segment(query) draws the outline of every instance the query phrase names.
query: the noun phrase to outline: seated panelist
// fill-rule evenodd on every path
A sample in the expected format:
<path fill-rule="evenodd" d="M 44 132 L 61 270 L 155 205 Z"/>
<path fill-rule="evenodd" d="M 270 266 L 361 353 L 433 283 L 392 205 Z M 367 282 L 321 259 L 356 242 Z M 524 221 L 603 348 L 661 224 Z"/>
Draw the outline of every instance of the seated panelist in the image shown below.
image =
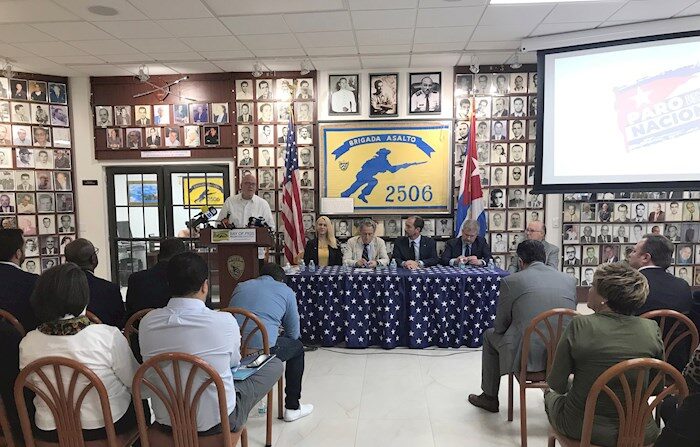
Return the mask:
<path fill-rule="evenodd" d="M 397 238 L 394 244 L 393 257 L 399 266 L 409 269 L 415 269 L 434 266 L 440 263 L 437 253 L 435 241 L 429 237 L 420 235 L 424 226 L 424 222 L 422 218 L 418 216 L 411 216 L 405 220 L 404 229 L 406 236 Z"/>
<path fill-rule="evenodd" d="M 388 266 L 389 260 L 385 242 L 380 238 L 375 236 L 376 223 L 370 219 L 366 219 L 360 222 L 359 227 L 360 236 L 353 237 L 348 240 L 346 249 L 343 258 L 343 263 L 345 266 L 369 268 L 375 268 L 379 266 Z"/>
<path fill-rule="evenodd" d="M 297 256 L 296 263 L 300 262 L 303 255 L 303 262 L 307 265 L 313 260 L 315 265 L 320 267 L 331 266 L 338 266 L 342 265 L 343 257 L 339 242 L 336 240 L 334 228 L 329 218 L 325 216 L 320 216 L 316 222 L 316 238 L 309 240 L 306 244 L 304 251 Z"/>
<path fill-rule="evenodd" d="M 454 238 L 447 241 L 446 246 L 441 259 L 441 264 L 456 267 L 462 265 L 486 266 L 492 257 L 490 247 L 484 237 L 478 235 L 480 230 L 480 224 L 475 220 L 465 220 L 462 225 L 460 237 Z"/>

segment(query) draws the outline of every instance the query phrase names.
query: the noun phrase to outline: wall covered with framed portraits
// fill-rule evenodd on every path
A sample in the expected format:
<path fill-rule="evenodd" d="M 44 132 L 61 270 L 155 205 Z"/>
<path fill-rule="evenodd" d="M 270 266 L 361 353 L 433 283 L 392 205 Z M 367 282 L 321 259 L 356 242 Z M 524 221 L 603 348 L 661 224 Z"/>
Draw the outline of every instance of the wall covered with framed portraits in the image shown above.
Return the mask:
<path fill-rule="evenodd" d="M 153 76 L 145 82 L 129 77 L 91 77 L 92 105 L 94 113 L 95 159 L 193 158 L 230 158 L 234 148 L 233 112 L 233 77 L 229 72 L 183 76 Z"/>
<path fill-rule="evenodd" d="M 0 76 L 0 219 L 3 228 L 21 228 L 24 233 L 26 258 L 21 267 L 25 270 L 37 274 L 64 261 L 63 253 L 66 245 L 75 239 L 77 223 L 74 193 L 74 178 L 70 112 L 68 106 L 69 94 L 66 78 L 33 74 L 18 73 L 11 80 Z"/>
<path fill-rule="evenodd" d="M 700 286 L 700 192 L 669 190 L 667 191 L 564 194 L 562 221 L 562 271 L 575 277 L 579 286 L 590 286 L 596 266 L 603 263 L 626 260 L 634 245 L 647 234 L 660 234 L 666 236 L 674 245 L 674 251 L 669 272 L 686 281 L 692 286 Z"/>
<path fill-rule="evenodd" d="M 466 67 L 456 67 L 454 85 L 454 179 L 455 183 L 454 196 L 457 201 L 462 171 L 466 155 L 472 110 L 475 111 L 477 153 L 477 165 L 480 172 L 484 197 L 486 202 L 488 228 L 487 239 L 490 243 L 496 265 L 505 269 L 514 261 L 514 253 L 518 243 L 525 238 L 524 229 L 530 221 L 545 221 L 544 198 L 542 194 L 532 194 L 531 190 L 534 183 L 536 100 L 536 66 L 524 65 L 518 69 L 484 66 L 475 74 Z"/>

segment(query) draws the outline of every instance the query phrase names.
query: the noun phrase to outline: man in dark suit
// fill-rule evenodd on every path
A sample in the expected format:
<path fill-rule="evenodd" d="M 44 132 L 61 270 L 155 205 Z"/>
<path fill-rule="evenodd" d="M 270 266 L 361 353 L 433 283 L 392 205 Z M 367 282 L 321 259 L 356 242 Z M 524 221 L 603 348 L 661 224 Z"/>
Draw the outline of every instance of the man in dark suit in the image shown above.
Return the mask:
<path fill-rule="evenodd" d="M 483 338 L 481 395 L 470 394 L 467 399 L 473 405 L 494 413 L 499 411 L 498 393 L 502 375 L 519 370 L 523 333 L 533 318 L 543 312 L 556 308 L 576 309 L 576 283 L 575 279 L 544 264 L 546 257 L 544 244 L 540 241 L 529 239 L 520 243 L 517 248 L 519 271 L 502 279 L 494 326 L 484 332 Z M 532 372 L 544 371 L 546 367 L 547 353 L 544 345 L 536 335 L 531 338 L 530 353 L 527 363 L 527 371 Z"/>
<path fill-rule="evenodd" d="M 457 267 L 464 264 L 479 266 L 486 266 L 492 257 L 490 247 L 484 237 L 479 236 L 480 226 L 476 220 L 465 220 L 461 228 L 461 233 L 460 237 L 448 240 L 444 251 L 441 258 L 441 264 Z"/>
<path fill-rule="evenodd" d="M 406 236 L 397 238 L 394 243 L 393 256 L 399 266 L 412 270 L 419 268 L 435 266 L 439 263 L 435 241 L 427 236 L 423 237 L 421 233 L 424 226 L 424 222 L 422 218 L 418 216 L 412 216 L 406 219 L 404 228 Z"/>
<path fill-rule="evenodd" d="M 661 235 L 647 234 L 635 245 L 632 251 L 628 256 L 628 261 L 631 266 L 637 269 L 646 277 L 649 284 L 649 293 L 646 301 L 642 307 L 637 310 L 636 314 L 640 315 L 649 311 L 661 309 L 668 309 L 689 315 L 692 307 L 692 296 L 689 284 L 685 281 L 670 274 L 665 270 L 672 264 L 673 245 L 668 239 Z M 687 339 L 674 348 L 669 357 L 668 362 L 682 371 L 688 361 L 689 345 L 689 340 Z M 671 325 L 667 324 L 664 330 L 668 331 Z"/>
<path fill-rule="evenodd" d="M 65 257 L 67 262 L 71 262 L 77 265 L 85 272 L 90 291 L 90 298 L 87 310 L 94 314 L 105 324 L 122 328 L 125 321 L 124 303 L 118 285 L 109 281 L 96 277 L 94 271 L 98 264 L 98 251 L 88 239 L 78 238 L 65 246 Z"/>
<path fill-rule="evenodd" d="M 22 271 L 20 267 L 25 258 L 24 251 L 24 243 L 22 230 L 16 229 L 0 229 L 0 285 L 0 308 L 10 313 L 18 319 L 27 332 L 37 328 L 38 322 L 29 303 L 29 299 L 39 276 Z"/>
<path fill-rule="evenodd" d="M 131 274 L 128 281 L 128 289 L 126 299 L 126 305 L 127 317 L 140 310 L 148 308 L 158 308 L 165 307 L 171 297 L 168 286 L 167 279 L 167 269 L 168 261 L 175 255 L 186 251 L 186 247 L 183 241 L 177 238 L 168 238 L 160 241 L 160 250 L 158 256 L 158 262 L 151 268 Z"/>

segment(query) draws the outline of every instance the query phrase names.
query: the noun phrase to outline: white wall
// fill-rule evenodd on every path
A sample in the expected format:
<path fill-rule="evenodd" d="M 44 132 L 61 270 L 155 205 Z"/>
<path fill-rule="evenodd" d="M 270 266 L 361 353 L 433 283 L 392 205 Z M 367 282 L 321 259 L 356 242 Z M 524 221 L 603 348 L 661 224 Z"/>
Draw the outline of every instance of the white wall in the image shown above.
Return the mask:
<path fill-rule="evenodd" d="M 381 119 L 453 119 L 453 67 L 446 68 L 426 69 L 409 69 L 405 68 L 389 69 L 370 69 L 360 70 L 360 89 L 359 93 L 360 113 L 356 115 L 344 115 L 340 116 L 328 114 L 329 75 L 346 74 L 357 74 L 358 70 L 332 71 L 320 71 L 317 88 L 318 94 L 318 121 L 345 121 L 366 120 L 370 119 L 369 115 L 370 103 L 370 93 L 369 74 L 392 73 L 399 73 L 398 88 L 398 117 L 387 117 Z M 409 90 L 409 76 L 411 72 L 418 73 L 441 72 L 441 114 L 408 114 Z"/>
<path fill-rule="evenodd" d="M 94 156 L 93 118 L 91 102 L 90 79 L 86 77 L 73 77 L 69 79 L 73 134 L 74 168 L 76 178 L 74 182 L 78 218 L 79 236 L 90 240 L 99 250 L 99 265 L 95 273 L 99 276 L 105 278 L 111 277 L 107 200 L 107 189 L 106 166 L 145 166 L 180 165 L 193 166 L 205 164 L 225 164 L 229 165 L 230 195 L 234 193 L 236 178 L 232 159 L 217 159 L 176 161 L 149 160 L 115 161 L 97 161 Z M 82 179 L 97 179 L 98 186 L 82 186 Z"/>

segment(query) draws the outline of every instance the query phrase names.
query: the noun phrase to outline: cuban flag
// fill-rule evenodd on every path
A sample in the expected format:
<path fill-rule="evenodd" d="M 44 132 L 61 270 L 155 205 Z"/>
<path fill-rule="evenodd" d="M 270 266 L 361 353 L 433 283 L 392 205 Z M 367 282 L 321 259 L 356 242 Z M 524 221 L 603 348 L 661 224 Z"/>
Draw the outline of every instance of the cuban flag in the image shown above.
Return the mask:
<path fill-rule="evenodd" d="M 462 170 L 460 188 L 458 200 L 457 211 L 455 218 L 455 235 L 459 236 L 463 222 L 468 219 L 478 220 L 480 227 L 479 235 L 483 237 L 486 232 L 486 219 L 485 206 L 480 176 L 478 168 L 476 140 L 476 132 L 474 98 L 472 98 L 472 103 L 467 152 Z"/>

